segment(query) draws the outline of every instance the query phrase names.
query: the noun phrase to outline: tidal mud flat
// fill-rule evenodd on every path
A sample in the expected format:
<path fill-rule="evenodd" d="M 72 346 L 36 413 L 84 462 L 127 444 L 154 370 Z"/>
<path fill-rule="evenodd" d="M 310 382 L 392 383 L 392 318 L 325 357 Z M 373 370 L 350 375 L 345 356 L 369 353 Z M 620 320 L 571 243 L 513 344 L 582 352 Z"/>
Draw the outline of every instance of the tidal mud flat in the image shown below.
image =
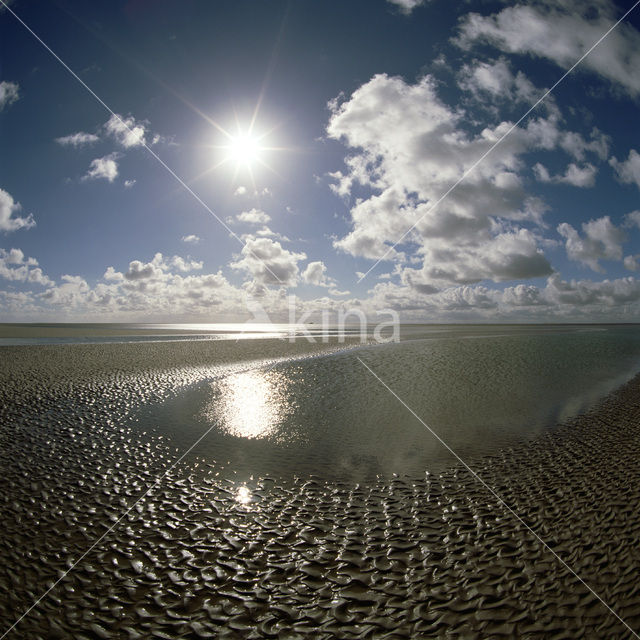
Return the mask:
<path fill-rule="evenodd" d="M 640 381 L 638 376 L 592 409 L 527 444 L 467 462 L 522 520 L 518 520 L 461 465 L 441 474 L 377 479 L 361 483 L 300 476 L 258 477 L 241 484 L 214 462 L 191 457 L 172 467 L 180 455 L 169 436 L 142 432 L 131 420 L 139 406 L 161 402 L 189 384 L 256 363 L 322 351 L 327 345 L 257 341 L 0 347 L 0 618 L 2 635 L 53 585 L 49 592 L 5 637 L 11 638 L 629 638 L 640 632 Z M 530 531 L 535 531 L 581 578 L 574 576 Z M 617 616 L 605 607 L 584 583 L 593 589 Z"/>

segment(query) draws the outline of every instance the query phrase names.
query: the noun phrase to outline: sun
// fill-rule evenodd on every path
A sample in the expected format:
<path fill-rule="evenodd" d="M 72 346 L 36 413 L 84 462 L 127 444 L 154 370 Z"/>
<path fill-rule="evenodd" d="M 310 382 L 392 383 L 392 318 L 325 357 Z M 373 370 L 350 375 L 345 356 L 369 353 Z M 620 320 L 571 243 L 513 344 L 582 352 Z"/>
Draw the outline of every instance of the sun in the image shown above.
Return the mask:
<path fill-rule="evenodd" d="M 229 155 L 229 159 L 233 161 L 238 165 L 250 166 L 256 161 L 260 159 L 262 148 L 258 137 L 248 133 L 241 133 L 235 136 L 231 136 L 227 149 Z"/>
<path fill-rule="evenodd" d="M 221 163 L 229 163 L 234 167 L 236 172 L 243 170 L 251 172 L 258 165 L 266 166 L 265 160 L 268 153 L 273 148 L 265 145 L 265 139 L 269 133 L 261 133 L 254 130 L 253 124 L 245 129 L 238 125 L 235 133 L 224 130 L 222 132 L 226 138 L 226 144 L 221 145 L 222 156 Z"/>
<path fill-rule="evenodd" d="M 275 172 L 269 161 L 272 152 L 282 150 L 282 147 L 273 147 L 270 140 L 273 129 L 265 131 L 256 130 L 253 121 L 247 126 L 243 126 L 238 122 L 234 132 L 226 130 L 222 126 L 217 127 L 226 139 L 223 144 L 216 147 L 219 160 L 216 166 L 230 165 L 233 170 L 233 181 L 240 174 L 248 177 L 255 184 L 255 174 L 261 172 L 265 168 Z"/>
<path fill-rule="evenodd" d="M 242 122 L 236 117 L 235 127 L 227 128 L 201 113 L 218 133 L 218 141 L 212 140 L 213 144 L 207 144 L 203 145 L 209 152 L 214 162 L 203 171 L 192 178 L 193 181 L 199 180 L 221 167 L 226 166 L 231 169 L 232 177 L 232 185 L 240 175 L 243 180 L 249 179 L 256 189 L 256 178 L 265 169 L 279 175 L 272 163 L 274 152 L 290 151 L 290 147 L 274 146 L 273 135 L 279 125 L 266 129 L 260 128 L 255 121 L 256 113 L 250 121 Z"/>

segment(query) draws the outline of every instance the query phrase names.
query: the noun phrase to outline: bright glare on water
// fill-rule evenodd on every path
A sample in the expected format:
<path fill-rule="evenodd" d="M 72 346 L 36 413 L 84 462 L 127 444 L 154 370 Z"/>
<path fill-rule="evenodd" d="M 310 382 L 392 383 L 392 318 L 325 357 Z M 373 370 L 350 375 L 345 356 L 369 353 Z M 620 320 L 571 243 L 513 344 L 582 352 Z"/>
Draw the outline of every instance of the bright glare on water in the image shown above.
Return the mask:
<path fill-rule="evenodd" d="M 233 436 L 247 438 L 266 438 L 273 436 L 286 411 L 286 396 L 283 389 L 277 385 L 272 376 L 265 375 L 262 371 L 258 370 L 231 375 L 215 386 L 216 394 L 203 412 L 207 421 L 219 423 L 221 431 Z"/>
<path fill-rule="evenodd" d="M 211 431 L 199 446 L 197 454 L 226 465 L 241 477 L 251 474 L 296 474 L 359 478 L 393 474 L 423 475 L 425 471 L 438 472 L 456 460 L 419 421 L 370 374 L 357 358 L 361 358 L 418 416 L 464 459 L 491 453 L 529 439 L 582 410 L 625 381 L 640 368 L 640 331 L 635 327 L 602 327 L 598 330 L 507 327 L 452 327 L 420 334 L 416 331 L 405 342 L 357 349 L 333 355 L 300 360 L 235 374 L 198 385 L 157 410 L 151 419 L 186 446 L 211 427 Z"/>

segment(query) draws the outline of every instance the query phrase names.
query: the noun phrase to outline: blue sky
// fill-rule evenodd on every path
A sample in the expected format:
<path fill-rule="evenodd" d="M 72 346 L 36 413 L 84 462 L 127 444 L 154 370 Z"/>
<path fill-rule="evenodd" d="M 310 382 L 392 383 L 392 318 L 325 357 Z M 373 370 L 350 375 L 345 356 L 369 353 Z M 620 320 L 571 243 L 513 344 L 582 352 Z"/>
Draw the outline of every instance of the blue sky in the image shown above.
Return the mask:
<path fill-rule="evenodd" d="M 286 319 L 289 296 L 294 295 L 300 313 L 357 308 L 369 314 L 392 307 L 407 321 L 640 321 L 640 131 L 637 125 L 640 94 L 640 8 L 632 12 L 525 118 L 517 122 L 633 5 L 607 1 L 544 0 L 521 3 L 428 0 L 162 1 L 138 0 L 104 3 L 14 0 L 0 17 L 0 321 L 245 321 L 259 308 L 273 320 Z"/>

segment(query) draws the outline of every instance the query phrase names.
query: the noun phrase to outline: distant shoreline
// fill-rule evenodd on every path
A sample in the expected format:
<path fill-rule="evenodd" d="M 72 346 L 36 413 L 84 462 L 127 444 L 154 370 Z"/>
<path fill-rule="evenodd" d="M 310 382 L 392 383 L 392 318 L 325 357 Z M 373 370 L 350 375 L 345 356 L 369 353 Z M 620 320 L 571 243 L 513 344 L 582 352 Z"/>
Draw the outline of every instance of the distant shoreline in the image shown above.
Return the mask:
<path fill-rule="evenodd" d="M 160 340 L 195 340 L 264 339 L 284 337 L 296 331 L 318 337 L 323 335 L 323 328 L 320 324 L 292 325 L 285 323 L 262 324 L 256 323 L 134 323 L 122 322 L 118 323 L 0 323 L 0 346 L 39 344 L 70 344 L 149 341 L 153 339 Z M 401 340 L 420 334 L 421 329 L 425 332 L 447 330 L 453 333 L 474 328 L 487 331 L 511 328 L 521 331 L 561 331 L 584 328 L 640 326 L 640 323 L 568 323 L 400 323 Z M 358 323 L 347 324 L 343 327 L 348 331 L 358 331 Z M 329 332 L 338 325 L 328 325 Z"/>

